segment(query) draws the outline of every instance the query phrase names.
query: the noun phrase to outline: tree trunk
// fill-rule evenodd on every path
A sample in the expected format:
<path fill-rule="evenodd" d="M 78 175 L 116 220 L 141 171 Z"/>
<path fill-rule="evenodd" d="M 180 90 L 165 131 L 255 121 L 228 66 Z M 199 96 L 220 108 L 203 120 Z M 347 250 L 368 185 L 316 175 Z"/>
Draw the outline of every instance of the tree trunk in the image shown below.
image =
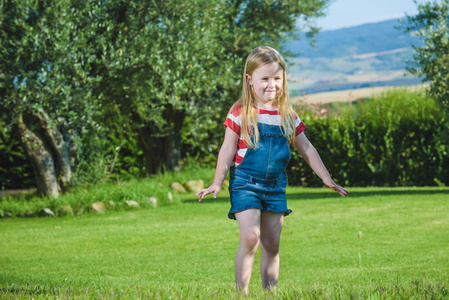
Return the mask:
<path fill-rule="evenodd" d="M 155 124 L 150 124 L 138 130 L 138 142 L 144 154 L 145 164 L 145 170 L 148 175 L 155 174 L 159 172 L 170 171 L 180 167 L 181 155 L 181 130 L 185 116 L 185 112 L 174 110 L 169 104 L 164 113 L 164 117 L 169 126 L 164 134 L 160 133 Z"/>
<path fill-rule="evenodd" d="M 58 197 L 61 191 L 65 190 L 70 186 L 72 176 L 70 164 L 68 148 L 61 133 L 56 129 L 48 127 L 48 117 L 45 113 L 27 112 L 20 117 L 14 128 L 16 134 L 19 138 L 27 156 L 31 162 L 34 172 L 38 193 L 49 196 Z"/>

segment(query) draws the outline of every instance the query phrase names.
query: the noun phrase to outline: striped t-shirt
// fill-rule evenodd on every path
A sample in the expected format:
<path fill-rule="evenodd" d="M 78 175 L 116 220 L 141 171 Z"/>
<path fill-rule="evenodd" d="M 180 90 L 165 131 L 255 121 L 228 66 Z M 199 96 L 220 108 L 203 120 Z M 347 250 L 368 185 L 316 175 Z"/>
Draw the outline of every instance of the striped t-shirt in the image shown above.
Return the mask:
<path fill-rule="evenodd" d="M 248 148 L 247 144 L 245 142 L 241 133 L 241 105 L 236 105 L 229 114 L 224 124 L 240 136 L 239 141 L 237 147 L 237 151 L 232 165 L 238 166 L 240 164 L 244 157 Z M 270 125 L 282 126 L 281 116 L 278 110 L 271 110 L 255 107 L 256 112 L 258 117 L 258 122 Z M 295 125 L 296 129 L 295 136 L 296 136 L 303 132 L 306 127 L 304 124 L 295 113 Z"/>

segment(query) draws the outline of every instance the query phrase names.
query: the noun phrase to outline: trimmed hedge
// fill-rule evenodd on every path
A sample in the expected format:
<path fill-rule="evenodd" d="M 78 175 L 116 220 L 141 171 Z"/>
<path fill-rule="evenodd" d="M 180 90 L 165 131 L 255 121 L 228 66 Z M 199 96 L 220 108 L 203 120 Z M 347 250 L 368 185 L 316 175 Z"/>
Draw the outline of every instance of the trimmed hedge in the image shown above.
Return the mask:
<path fill-rule="evenodd" d="M 301 118 L 308 127 L 306 134 L 320 154 L 332 177 L 340 184 L 347 186 L 424 186 L 449 185 L 449 144 L 448 140 L 449 126 L 438 103 L 421 92 L 412 92 L 406 89 L 392 89 L 381 96 L 368 101 L 359 101 L 343 113 L 322 117 L 318 116 L 306 107 L 296 109 Z M 322 186 L 322 183 L 296 151 L 292 151 L 292 159 L 288 168 L 290 185 L 317 186 Z"/>

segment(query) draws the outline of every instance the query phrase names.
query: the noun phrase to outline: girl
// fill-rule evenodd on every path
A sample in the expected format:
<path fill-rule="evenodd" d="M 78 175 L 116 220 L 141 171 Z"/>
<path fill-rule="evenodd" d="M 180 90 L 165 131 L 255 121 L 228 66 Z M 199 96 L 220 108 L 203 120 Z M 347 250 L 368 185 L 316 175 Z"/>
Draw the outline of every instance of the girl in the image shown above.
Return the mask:
<path fill-rule="evenodd" d="M 212 193 L 215 199 L 220 191 L 228 170 L 230 174 L 229 190 L 231 201 L 231 208 L 227 217 L 237 220 L 240 232 L 240 242 L 235 261 L 235 277 L 237 290 L 247 295 L 256 249 L 261 245 L 261 262 L 260 266 L 263 288 L 274 291 L 277 285 L 279 269 L 279 246 L 284 217 L 292 212 L 287 207 L 285 189 L 287 184 L 286 167 L 290 159 L 289 140 L 293 143 L 302 156 L 324 183 L 344 197 L 348 191 L 333 181 L 314 147 L 303 133 L 305 127 L 292 108 L 288 97 L 285 62 L 277 50 L 263 45 L 254 49 L 247 58 L 243 76 L 243 85 L 241 97 L 232 107 L 224 124 L 226 128 L 224 141 L 219 153 L 214 181 L 208 188 L 200 190 L 195 196 L 200 196 L 199 203 L 207 195 Z"/>

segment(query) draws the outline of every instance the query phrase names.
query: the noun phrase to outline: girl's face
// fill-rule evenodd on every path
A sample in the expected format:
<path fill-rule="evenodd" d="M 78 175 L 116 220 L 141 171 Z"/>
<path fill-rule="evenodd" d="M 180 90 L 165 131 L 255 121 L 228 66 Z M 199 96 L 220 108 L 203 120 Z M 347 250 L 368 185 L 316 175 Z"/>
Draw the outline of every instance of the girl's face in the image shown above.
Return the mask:
<path fill-rule="evenodd" d="M 281 66 L 275 62 L 270 63 L 260 67 L 255 70 L 251 76 L 247 74 L 247 78 L 254 91 L 257 98 L 257 102 L 256 105 L 263 107 L 271 106 L 272 103 L 275 99 L 277 94 L 278 94 L 282 91 L 283 83 L 283 70 Z"/>

